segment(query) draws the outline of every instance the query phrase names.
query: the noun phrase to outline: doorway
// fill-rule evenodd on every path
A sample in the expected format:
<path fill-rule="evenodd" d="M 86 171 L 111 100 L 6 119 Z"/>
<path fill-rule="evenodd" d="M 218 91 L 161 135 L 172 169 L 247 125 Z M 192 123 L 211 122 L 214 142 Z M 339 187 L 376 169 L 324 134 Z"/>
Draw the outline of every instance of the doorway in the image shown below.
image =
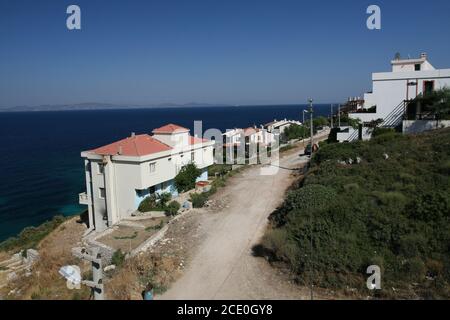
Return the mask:
<path fill-rule="evenodd" d="M 424 81 L 423 88 L 423 94 L 424 96 L 432 94 L 434 90 L 434 81 Z"/>

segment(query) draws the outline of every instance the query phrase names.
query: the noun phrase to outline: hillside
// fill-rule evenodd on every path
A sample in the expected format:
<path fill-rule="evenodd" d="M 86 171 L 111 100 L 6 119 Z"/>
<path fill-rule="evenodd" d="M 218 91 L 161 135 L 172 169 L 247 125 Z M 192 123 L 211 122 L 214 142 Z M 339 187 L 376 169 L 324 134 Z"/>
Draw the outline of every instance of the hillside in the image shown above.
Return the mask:
<path fill-rule="evenodd" d="M 420 298 L 431 299 L 450 298 L 450 129 L 445 129 L 414 136 L 404 136 L 389 132 L 378 136 L 370 141 L 347 144 L 327 144 L 313 158 L 309 172 L 292 186 L 284 202 L 271 216 L 271 226 L 264 236 L 262 243 L 263 252 L 271 261 L 287 265 L 296 276 L 299 283 L 308 284 L 311 274 L 315 286 L 336 290 L 359 297 L 372 296 L 379 298 Z M 382 290 L 370 291 L 366 288 L 366 267 L 373 264 L 380 265 L 382 272 Z M 313 250 L 311 260 L 310 237 L 311 233 Z"/>

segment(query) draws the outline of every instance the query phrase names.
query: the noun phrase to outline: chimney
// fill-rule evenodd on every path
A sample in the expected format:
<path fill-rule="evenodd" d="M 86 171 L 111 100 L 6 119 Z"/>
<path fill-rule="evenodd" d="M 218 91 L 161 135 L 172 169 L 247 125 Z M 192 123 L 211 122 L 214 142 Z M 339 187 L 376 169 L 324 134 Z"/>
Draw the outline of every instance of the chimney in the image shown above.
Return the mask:
<path fill-rule="evenodd" d="M 427 60 L 427 53 L 421 53 L 420 57 L 422 58 L 420 59 L 424 59 Z"/>
<path fill-rule="evenodd" d="M 123 152 L 122 146 L 119 146 L 118 153 L 120 156 Z"/>
<path fill-rule="evenodd" d="M 136 137 L 135 136 L 135 132 L 132 132 L 131 135 L 132 138 Z"/>

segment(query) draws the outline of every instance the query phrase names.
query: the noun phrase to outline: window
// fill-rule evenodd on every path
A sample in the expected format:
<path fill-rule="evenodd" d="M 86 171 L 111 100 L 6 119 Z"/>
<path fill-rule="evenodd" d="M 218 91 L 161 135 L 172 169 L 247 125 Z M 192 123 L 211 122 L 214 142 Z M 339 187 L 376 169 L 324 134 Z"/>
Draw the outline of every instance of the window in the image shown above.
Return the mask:
<path fill-rule="evenodd" d="M 155 173 L 156 171 L 156 162 L 153 162 L 149 164 L 150 173 Z"/>
<path fill-rule="evenodd" d="M 104 164 L 102 163 L 97 163 L 97 173 L 99 174 L 103 174 L 104 172 Z"/>
<path fill-rule="evenodd" d="M 191 154 L 191 162 L 194 162 L 195 160 L 195 154 L 193 151 Z"/>
<path fill-rule="evenodd" d="M 423 93 L 424 95 L 428 95 L 432 93 L 434 90 L 434 81 L 424 81 L 423 88 Z"/>
<path fill-rule="evenodd" d="M 415 64 L 415 71 L 420 71 L 421 69 L 421 64 Z"/>
<path fill-rule="evenodd" d="M 99 188 L 99 198 L 101 199 L 105 199 L 106 195 L 106 193 L 105 188 Z"/>

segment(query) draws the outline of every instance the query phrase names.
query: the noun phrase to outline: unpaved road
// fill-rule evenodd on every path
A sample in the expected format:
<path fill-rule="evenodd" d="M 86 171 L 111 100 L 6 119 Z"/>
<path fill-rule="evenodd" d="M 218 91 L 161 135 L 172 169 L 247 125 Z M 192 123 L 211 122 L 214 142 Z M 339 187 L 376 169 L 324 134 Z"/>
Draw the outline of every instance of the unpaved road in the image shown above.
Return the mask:
<path fill-rule="evenodd" d="M 228 199 L 227 205 L 214 214 L 210 221 L 204 221 L 207 225 L 206 235 L 194 252 L 189 264 L 184 273 L 159 299 L 304 299 L 309 297 L 307 289 L 291 284 L 263 259 L 252 256 L 252 246 L 258 243 L 263 234 L 268 221 L 268 217 L 283 200 L 287 188 L 291 185 L 295 178 L 293 174 L 304 165 L 307 159 L 299 156 L 300 149 L 290 151 L 282 158 L 276 175 L 261 175 L 261 166 L 255 166 L 247 169 L 234 178 L 222 189 L 215 196 Z"/>

